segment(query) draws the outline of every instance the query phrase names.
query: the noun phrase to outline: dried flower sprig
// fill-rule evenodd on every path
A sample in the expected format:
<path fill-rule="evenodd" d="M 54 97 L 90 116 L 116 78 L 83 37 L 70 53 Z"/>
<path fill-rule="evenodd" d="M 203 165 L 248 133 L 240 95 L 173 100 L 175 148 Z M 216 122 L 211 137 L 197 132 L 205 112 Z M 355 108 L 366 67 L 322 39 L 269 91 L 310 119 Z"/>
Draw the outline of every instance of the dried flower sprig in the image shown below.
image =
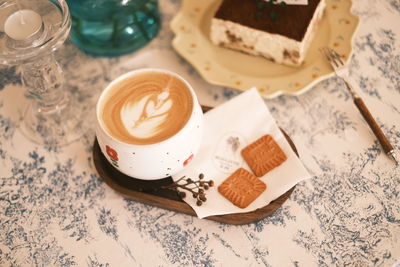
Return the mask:
<path fill-rule="evenodd" d="M 178 195 L 182 198 L 186 197 L 186 191 L 190 192 L 192 194 L 193 198 L 197 199 L 196 203 L 199 207 L 200 206 L 205 202 L 207 201 L 205 190 L 207 190 L 211 187 L 215 185 L 213 180 L 204 181 L 204 174 L 200 173 L 198 177 L 198 180 L 194 180 L 185 176 L 183 176 L 179 179 L 170 185 L 164 186 L 161 188 L 167 189 L 171 189 L 177 191 Z"/>

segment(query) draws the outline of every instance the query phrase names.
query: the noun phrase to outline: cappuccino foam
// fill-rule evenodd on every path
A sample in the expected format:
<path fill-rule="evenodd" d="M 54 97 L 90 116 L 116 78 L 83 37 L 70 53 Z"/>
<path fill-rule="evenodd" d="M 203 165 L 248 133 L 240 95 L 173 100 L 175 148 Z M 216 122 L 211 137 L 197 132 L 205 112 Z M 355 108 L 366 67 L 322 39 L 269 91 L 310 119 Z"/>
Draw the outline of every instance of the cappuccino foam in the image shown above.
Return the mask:
<path fill-rule="evenodd" d="M 120 81 L 113 85 L 106 94 L 102 103 L 100 117 L 108 133 L 115 138 L 125 143 L 134 144 L 151 144 L 160 142 L 167 139 L 175 134 L 182 129 L 189 119 L 193 108 L 193 101 L 191 93 L 184 82 L 178 78 L 162 72 L 151 71 L 142 73 L 135 74 Z"/>

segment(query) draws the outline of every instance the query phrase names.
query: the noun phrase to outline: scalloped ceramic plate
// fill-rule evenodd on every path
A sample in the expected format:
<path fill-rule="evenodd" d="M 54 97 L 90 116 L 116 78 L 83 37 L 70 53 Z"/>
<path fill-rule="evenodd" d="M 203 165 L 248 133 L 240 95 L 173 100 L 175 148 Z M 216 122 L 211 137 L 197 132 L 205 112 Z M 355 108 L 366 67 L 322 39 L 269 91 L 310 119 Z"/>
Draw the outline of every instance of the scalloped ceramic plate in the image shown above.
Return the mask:
<path fill-rule="evenodd" d="M 197 69 L 204 79 L 213 84 L 243 90 L 256 86 L 263 98 L 272 98 L 282 94 L 298 95 L 305 92 L 318 82 L 332 75 L 332 70 L 319 51 L 320 47 L 328 46 L 333 48 L 346 60 L 351 57 L 352 49 L 352 40 L 359 21 L 358 17 L 351 13 L 351 0 L 326 0 L 326 9 L 316 34 L 306 54 L 305 62 L 299 67 L 291 67 L 274 63 L 263 58 L 249 55 L 213 45 L 209 38 L 209 31 L 212 18 L 222 0 L 203 0 L 199 1 L 189 0 L 183 0 L 180 10 L 171 23 L 172 30 L 175 34 L 172 44 L 175 50 Z"/>

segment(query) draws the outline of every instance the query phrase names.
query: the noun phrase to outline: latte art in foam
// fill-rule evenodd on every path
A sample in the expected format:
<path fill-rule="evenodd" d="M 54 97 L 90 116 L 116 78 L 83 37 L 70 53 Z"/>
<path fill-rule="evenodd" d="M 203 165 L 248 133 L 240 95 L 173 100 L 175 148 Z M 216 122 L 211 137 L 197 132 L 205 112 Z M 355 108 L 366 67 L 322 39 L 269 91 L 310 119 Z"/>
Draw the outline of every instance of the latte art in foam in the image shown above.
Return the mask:
<path fill-rule="evenodd" d="M 159 128 L 167 118 L 168 112 L 172 107 L 173 104 L 171 99 L 169 97 L 169 91 L 158 93 L 153 95 L 144 97 L 139 103 L 128 103 L 122 107 L 121 114 L 121 118 L 124 125 L 128 132 L 133 136 L 140 138 L 147 138 L 151 137 L 163 129 Z"/>
<path fill-rule="evenodd" d="M 187 122 L 191 114 L 193 107 L 193 100 L 190 92 L 187 87 L 182 81 L 175 77 L 165 73 L 150 72 L 135 75 L 119 82 L 113 86 L 105 97 L 102 106 L 102 113 L 101 117 L 105 127 L 110 135 L 123 142 L 134 144 L 150 144 L 162 141 L 177 133 Z"/>

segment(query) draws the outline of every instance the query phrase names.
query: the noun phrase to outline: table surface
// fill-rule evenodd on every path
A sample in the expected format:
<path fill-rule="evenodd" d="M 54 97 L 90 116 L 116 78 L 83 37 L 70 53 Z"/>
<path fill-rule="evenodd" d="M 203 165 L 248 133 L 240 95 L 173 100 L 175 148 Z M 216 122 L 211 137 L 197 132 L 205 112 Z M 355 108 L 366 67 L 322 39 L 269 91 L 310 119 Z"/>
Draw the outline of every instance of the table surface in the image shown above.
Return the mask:
<path fill-rule="evenodd" d="M 383 153 L 379 144 L 353 103 L 350 96 L 338 78 L 330 78 L 321 82 L 301 96 L 281 96 L 266 102 L 277 122 L 291 137 L 296 145 L 303 163 L 312 175 L 312 179 L 299 183 L 289 200 L 271 216 L 255 223 L 239 226 L 234 226 L 201 219 L 124 199 L 105 184 L 95 170 L 91 155 L 94 138 L 94 127 L 78 141 L 66 147 L 39 146 L 26 139 L 20 132 L 20 120 L 27 98 L 21 84 L 18 68 L 2 66 L 0 74 L 0 266 L 184 266 L 188 265 L 223 266 L 230 264 L 237 266 L 400 266 L 400 169 Z M 400 148 L 400 3 L 396 0 L 354 0 L 353 11 L 360 16 L 360 25 L 354 40 L 354 55 L 348 66 L 349 80 L 358 91 L 395 147 Z M 68 41 L 56 54 L 64 68 L 67 88 L 90 108 L 92 118 L 96 100 L 104 86 L 117 76 L 131 69 L 145 66 L 166 67 L 181 73 L 194 84 L 202 104 L 215 106 L 238 94 L 235 90 L 211 85 L 202 80 L 196 71 L 173 51 L 171 43 L 173 35 L 167 25 L 179 8 L 180 1 L 159 0 L 163 18 L 163 29 L 154 41 L 138 52 L 118 58 L 94 58 L 84 54 Z"/>

